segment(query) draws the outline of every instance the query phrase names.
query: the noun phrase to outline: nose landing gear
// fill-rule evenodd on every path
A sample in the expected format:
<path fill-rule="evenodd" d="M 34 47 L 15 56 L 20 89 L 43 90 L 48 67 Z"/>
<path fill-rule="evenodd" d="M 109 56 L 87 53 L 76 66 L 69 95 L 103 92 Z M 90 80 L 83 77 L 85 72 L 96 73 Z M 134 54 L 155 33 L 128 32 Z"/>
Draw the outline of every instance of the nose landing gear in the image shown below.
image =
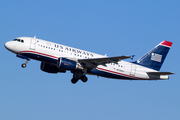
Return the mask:
<path fill-rule="evenodd" d="M 21 66 L 23 67 L 21 68 L 24 68 L 28 65 L 26 65 L 30 59 L 26 59 L 25 64 L 24 62 Z"/>
<path fill-rule="evenodd" d="M 21 66 L 23 67 L 21 68 L 24 68 L 28 65 L 26 65 L 30 59 L 30 58 L 27 57 L 20 54 L 18 54 L 15 56 L 23 59 L 26 59 L 25 64 L 24 62 Z"/>
<path fill-rule="evenodd" d="M 25 68 L 26 66 L 26 64 L 24 62 L 21 66 L 23 67 L 21 68 Z"/>

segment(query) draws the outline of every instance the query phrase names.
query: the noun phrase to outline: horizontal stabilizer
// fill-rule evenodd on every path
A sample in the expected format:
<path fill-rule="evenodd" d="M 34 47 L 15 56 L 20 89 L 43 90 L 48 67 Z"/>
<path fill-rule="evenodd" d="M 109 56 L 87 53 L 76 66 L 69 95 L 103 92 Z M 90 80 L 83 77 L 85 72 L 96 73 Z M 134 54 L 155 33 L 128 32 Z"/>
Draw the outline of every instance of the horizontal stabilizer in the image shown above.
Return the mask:
<path fill-rule="evenodd" d="M 170 75 L 175 73 L 169 72 L 147 72 L 147 74 L 158 76 L 163 75 Z"/>

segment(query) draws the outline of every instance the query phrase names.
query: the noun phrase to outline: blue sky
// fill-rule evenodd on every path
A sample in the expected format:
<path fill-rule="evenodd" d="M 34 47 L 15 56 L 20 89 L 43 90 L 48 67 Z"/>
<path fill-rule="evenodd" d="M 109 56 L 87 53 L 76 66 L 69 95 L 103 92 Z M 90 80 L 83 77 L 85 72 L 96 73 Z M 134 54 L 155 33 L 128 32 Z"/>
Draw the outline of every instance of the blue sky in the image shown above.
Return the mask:
<path fill-rule="evenodd" d="M 1 18 L 0 26 L 1 38 L 0 45 L 1 57 L 0 61 L 1 65 L 0 88 L 0 119 L 5 120 L 10 120 L 14 119 L 21 120 L 37 120 L 41 119 L 46 120 L 60 120 L 58 119 L 69 120 L 75 119 L 82 120 L 110 120 L 108 119 L 117 120 L 179 120 L 180 118 L 180 93 L 179 66 L 180 24 L 179 8 L 180 2 L 177 0 L 153 0 L 149 1 L 139 0 L 112 0 L 114 1 L 98 0 L 84 1 L 78 0 L 74 1 L 70 0 L 66 1 L 57 0 L 45 0 L 41 1 L 37 0 L 26 1 L 18 0 L 1 1 L 0 14 Z M 134 81 L 116 80 L 93 76 L 88 76 L 89 80 L 86 84 L 80 81 L 75 85 L 71 84 L 72 73 L 68 72 L 65 74 L 50 74 L 40 71 L 40 61 L 31 60 L 25 69 L 21 68 L 21 64 L 25 61 L 22 59 L 16 58 L 15 55 L 4 48 L 4 43 L 20 36 L 27 36 L 31 37 L 36 36 L 39 38 L 93 52 L 109 56 L 132 55 L 136 55 L 134 58 L 135 61 L 163 40 L 173 41 L 173 45 L 160 71 L 168 71 L 177 73 L 171 76 L 169 80 L 157 81 Z"/>

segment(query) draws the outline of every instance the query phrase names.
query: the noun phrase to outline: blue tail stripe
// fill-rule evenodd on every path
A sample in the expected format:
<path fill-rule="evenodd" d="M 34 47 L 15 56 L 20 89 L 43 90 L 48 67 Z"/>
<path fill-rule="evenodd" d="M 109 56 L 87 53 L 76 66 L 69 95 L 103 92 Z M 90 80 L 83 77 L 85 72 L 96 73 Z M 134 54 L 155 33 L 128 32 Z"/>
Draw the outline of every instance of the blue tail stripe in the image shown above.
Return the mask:
<path fill-rule="evenodd" d="M 167 55 L 170 48 L 165 46 L 159 45 L 157 46 L 150 51 L 138 60 L 139 61 L 133 62 L 139 65 L 141 65 L 155 70 L 159 71 Z"/>

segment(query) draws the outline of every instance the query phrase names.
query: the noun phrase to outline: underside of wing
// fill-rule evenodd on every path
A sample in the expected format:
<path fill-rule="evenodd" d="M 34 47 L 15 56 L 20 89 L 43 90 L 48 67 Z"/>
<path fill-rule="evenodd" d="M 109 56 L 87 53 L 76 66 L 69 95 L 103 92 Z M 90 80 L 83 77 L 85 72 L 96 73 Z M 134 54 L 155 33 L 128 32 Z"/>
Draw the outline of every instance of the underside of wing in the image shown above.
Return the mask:
<path fill-rule="evenodd" d="M 80 59 L 78 60 L 81 64 L 85 66 L 94 68 L 98 66 L 99 65 L 104 65 L 104 66 L 108 63 L 118 63 L 116 62 L 120 61 L 124 59 L 130 58 L 133 56 L 119 56 L 115 57 L 109 57 L 99 58 L 85 59 Z"/>

